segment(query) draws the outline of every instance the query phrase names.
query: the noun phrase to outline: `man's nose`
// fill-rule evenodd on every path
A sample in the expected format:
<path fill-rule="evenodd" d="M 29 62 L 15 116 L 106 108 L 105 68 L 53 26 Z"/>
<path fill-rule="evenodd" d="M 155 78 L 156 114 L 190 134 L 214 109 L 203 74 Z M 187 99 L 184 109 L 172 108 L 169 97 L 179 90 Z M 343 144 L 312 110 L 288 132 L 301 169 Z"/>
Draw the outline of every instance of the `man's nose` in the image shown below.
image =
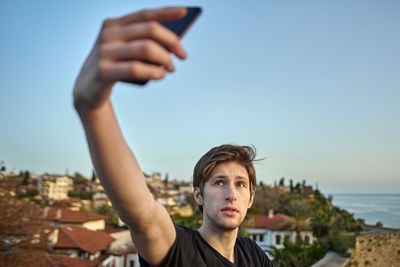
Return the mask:
<path fill-rule="evenodd" d="M 236 199 L 236 193 L 234 185 L 230 184 L 229 184 L 226 189 L 226 193 L 225 191 L 226 196 L 226 200 L 231 201 L 237 200 Z"/>

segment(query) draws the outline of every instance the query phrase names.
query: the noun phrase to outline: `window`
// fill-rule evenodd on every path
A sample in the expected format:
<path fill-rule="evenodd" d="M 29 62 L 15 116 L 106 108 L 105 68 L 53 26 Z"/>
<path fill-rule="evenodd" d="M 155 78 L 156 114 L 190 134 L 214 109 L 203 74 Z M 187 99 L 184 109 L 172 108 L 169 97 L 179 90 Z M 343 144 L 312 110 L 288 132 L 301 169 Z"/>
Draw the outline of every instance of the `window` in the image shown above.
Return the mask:
<path fill-rule="evenodd" d="M 129 266 L 131 267 L 135 267 L 135 261 L 134 260 L 130 260 L 129 262 Z"/>
<path fill-rule="evenodd" d="M 264 235 L 263 234 L 259 234 L 259 241 L 263 242 L 264 240 Z"/>
<path fill-rule="evenodd" d="M 281 243 L 281 235 L 277 234 L 276 237 L 276 242 L 274 242 L 278 245 L 282 244 Z"/>
<path fill-rule="evenodd" d="M 310 239 L 309 235 L 305 235 L 304 238 L 304 240 L 306 244 L 310 244 Z"/>

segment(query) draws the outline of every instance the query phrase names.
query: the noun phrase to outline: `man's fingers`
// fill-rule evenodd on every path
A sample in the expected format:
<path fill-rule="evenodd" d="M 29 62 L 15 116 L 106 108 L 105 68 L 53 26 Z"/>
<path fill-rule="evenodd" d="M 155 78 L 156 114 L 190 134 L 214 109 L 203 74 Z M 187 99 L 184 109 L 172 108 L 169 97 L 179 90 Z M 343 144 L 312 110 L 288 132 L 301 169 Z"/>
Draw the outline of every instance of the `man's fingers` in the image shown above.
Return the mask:
<path fill-rule="evenodd" d="M 118 25 L 125 25 L 133 23 L 153 20 L 160 21 L 175 20 L 184 17 L 188 10 L 184 7 L 165 7 L 167 8 L 153 9 L 148 9 L 133 13 L 117 18 L 108 19 L 104 21 L 103 27 L 106 27 Z"/>
<path fill-rule="evenodd" d="M 149 39 L 143 39 L 128 43 L 118 43 L 104 44 L 101 48 L 101 55 L 102 59 L 113 61 L 123 61 L 140 60 L 153 63 L 162 66 L 167 70 L 171 72 L 174 71 L 173 61 L 169 53 L 162 47 L 157 43 Z"/>
<path fill-rule="evenodd" d="M 177 56 L 182 59 L 186 57 L 186 53 L 183 47 L 180 42 L 179 37 L 174 33 L 157 22 L 155 21 L 146 21 L 148 22 L 143 22 L 129 25 L 121 27 L 110 27 L 103 30 L 101 38 L 104 43 L 113 42 L 130 41 L 142 39 L 152 39 L 158 42 L 169 49 L 173 53 Z"/>
<path fill-rule="evenodd" d="M 138 61 L 125 61 L 123 62 L 114 63 L 108 62 L 103 62 L 100 66 L 100 72 L 102 77 L 107 81 L 114 81 L 145 80 L 158 80 L 164 78 L 167 72 L 159 66 Z"/>
<path fill-rule="evenodd" d="M 186 15 L 187 11 L 187 9 L 183 7 L 168 7 L 164 8 L 147 10 L 143 10 L 132 14 L 129 14 L 120 18 L 120 23 L 123 24 L 129 24 L 137 22 L 153 20 L 159 21 L 174 20 L 181 18 Z"/>

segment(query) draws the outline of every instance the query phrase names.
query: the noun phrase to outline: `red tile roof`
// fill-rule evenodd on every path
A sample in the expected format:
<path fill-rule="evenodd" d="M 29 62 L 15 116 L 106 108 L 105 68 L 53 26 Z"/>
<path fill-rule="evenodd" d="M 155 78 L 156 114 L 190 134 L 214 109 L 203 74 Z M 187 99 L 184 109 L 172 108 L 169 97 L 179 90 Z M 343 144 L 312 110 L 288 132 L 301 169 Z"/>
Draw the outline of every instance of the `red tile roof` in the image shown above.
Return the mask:
<path fill-rule="evenodd" d="M 92 261 L 84 259 L 74 258 L 62 255 L 48 254 L 46 256 L 46 261 L 47 259 L 48 266 L 57 267 L 67 267 L 71 266 L 78 267 L 95 267 L 99 265 L 101 263 L 98 261 Z"/>
<path fill-rule="evenodd" d="M 52 220 L 57 221 L 61 223 L 84 223 L 89 221 L 100 220 L 104 219 L 105 221 L 108 217 L 107 216 L 89 212 L 86 212 L 74 211 L 67 208 L 57 208 L 51 207 L 47 212 L 47 216 L 45 217 L 49 220 Z M 60 215 L 57 214 L 57 210 L 61 210 Z M 60 216 L 59 218 L 56 216 Z"/>
<path fill-rule="evenodd" d="M 94 213 L 86 212 L 74 211 L 67 209 L 62 209 L 61 217 L 57 220 L 61 223 L 83 223 L 89 221 L 105 219 L 107 219 L 107 216 L 102 215 Z"/>
<path fill-rule="evenodd" d="M 80 198 L 76 198 L 72 197 L 71 198 L 65 199 L 59 201 L 60 203 L 71 204 L 76 203 L 80 203 L 83 201 Z"/>
<path fill-rule="evenodd" d="M 53 248 L 66 248 L 79 249 L 93 254 L 98 251 L 105 250 L 109 244 L 111 244 L 115 239 L 108 234 L 102 231 L 92 231 L 82 227 L 78 226 L 71 225 L 67 225 L 60 228 L 59 230 L 57 243 L 53 245 Z"/>
<path fill-rule="evenodd" d="M 295 218 L 282 214 L 277 214 L 270 218 L 266 215 L 251 215 L 254 221 L 254 228 L 266 228 L 272 230 L 289 230 L 293 227 L 291 226 L 296 222 Z"/>

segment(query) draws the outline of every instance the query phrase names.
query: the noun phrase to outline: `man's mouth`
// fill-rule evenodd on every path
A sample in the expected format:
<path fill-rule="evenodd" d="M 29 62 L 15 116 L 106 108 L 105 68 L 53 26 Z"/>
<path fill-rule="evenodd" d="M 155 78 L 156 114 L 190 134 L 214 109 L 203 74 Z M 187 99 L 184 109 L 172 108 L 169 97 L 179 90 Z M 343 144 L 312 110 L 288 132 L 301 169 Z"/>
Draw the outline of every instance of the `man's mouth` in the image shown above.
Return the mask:
<path fill-rule="evenodd" d="M 229 216 L 231 216 L 235 215 L 238 211 L 239 210 L 233 207 L 225 207 L 220 210 L 225 214 Z"/>

